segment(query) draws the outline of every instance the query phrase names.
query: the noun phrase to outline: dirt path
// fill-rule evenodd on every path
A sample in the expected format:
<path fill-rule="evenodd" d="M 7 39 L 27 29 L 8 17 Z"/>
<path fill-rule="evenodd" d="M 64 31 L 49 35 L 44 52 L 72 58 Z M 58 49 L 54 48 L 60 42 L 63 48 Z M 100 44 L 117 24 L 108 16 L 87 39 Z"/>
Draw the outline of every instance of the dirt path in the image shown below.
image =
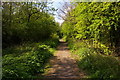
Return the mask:
<path fill-rule="evenodd" d="M 45 75 L 46 78 L 63 78 L 63 79 L 65 78 L 74 79 L 72 78 L 77 79 L 84 78 L 85 76 L 85 74 L 79 69 L 75 60 L 75 59 L 72 58 L 69 49 L 68 51 L 67 43 L 63 41 L 61 41 L 59 47 L 58 45 L 57 51 L 56 51 L 54 56 L 50 61 L 50 65 L 52 65 L 49 69 L 48 74 Z"/>

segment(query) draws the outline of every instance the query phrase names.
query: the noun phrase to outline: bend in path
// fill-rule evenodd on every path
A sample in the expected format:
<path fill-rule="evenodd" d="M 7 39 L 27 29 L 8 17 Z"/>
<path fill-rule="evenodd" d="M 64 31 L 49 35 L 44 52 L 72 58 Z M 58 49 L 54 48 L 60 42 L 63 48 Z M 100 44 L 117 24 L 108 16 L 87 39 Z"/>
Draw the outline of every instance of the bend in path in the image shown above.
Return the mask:
<path fill-rule="evenodd" d="M 81 71 L 78 67 L 75 59 L 72 58 L 71 55 L 70 51 L 68 50 L 67 43 L 63 41 L 61 41 L 59 46 L 58 47 L 56 52 L 55 53 L 54 57 L 50 60 L 50 64 L 52 65 L 49 69 L 48 74 L 45 75 L 46 78 L 69 78 L 72 79 L 70 78 L 78 79 L 86 77 L 85 76 L 84 72 Z"/>

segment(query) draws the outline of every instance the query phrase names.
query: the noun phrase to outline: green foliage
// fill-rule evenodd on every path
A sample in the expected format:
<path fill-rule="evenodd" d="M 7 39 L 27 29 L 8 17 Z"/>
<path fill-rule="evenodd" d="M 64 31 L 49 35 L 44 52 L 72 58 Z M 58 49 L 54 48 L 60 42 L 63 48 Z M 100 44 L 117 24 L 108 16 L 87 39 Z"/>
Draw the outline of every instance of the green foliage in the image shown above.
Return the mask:
<path fill-rule="evenodd" d="M 120 15 L 119 7 L 120 9 L 120 2 L 99 2 L 101 3 L 96 2 L 78 3 L 80 2 L 76 3 L 75 8 L 73 9 L 67 14 L 65 22 L 62 25 L 62 31 L 66 39 L 69 40 L 69 38 L 73 38 L 79 40 L 87 40 L 85 39 L 91 40 L 92 44 L 96 45 L 96 41 L 99 45 L 100 43 L 99 48 L 100 46 L 101 48 L 101 44 L 105 46 L 106 47 L 105 49 L 113 50 L 114 51 L 118 51 L 113 49 L 116 48 L 118 48 L 120 45 L 119 46 L 120 38 L 120 28 L 119 23 L 120 17 L 119 13 Z M 103 50 L 106 51 L 108 50 Z M 107 52 L 106 54 L 108 54 Z"/>
<path fill-rule="evenodd" d="M 53 41 L 52 43 L 52 40 L 43 42 L 28 44 L 23 44 L 25 45 L 10 48 L 6 49 L 3 50 L 3 55 L 4 53 L 3 60 L 3 67 L 2 65 L 3 69 L 2 68 L 3 75 L 2 73 L 3 78 L 34 78 L 32 77 L 37 75 L 35 74 L 39 74 L 44 72 L 44 69 L 45 65 L 48 61 L 48 59 L 54 54 L 52 54 L 55 50 L 54 48 L 56 47 L 52 48 L 52 47 L 58 45 L 56 44 L 58 43 Z M 46 44 L 46 42 L 47 42 L 50 44 Z"/>
<path fill-rule="evenodd" d="M 102 49 L 105 47 L 103 45 L 103 48 L 97 48 L 99 49 L 94 48 L 92 44 L 91 45 L 89 44 L 88 46 L 88 41 L 69 41 L 69 46 L 72 51 L 74 54 L 78 55 L 79 58 L 77 58 L 78 60 L 78 64 L 79 68 L 85 70 L 87 72 L 88 76 L 88 78 L 105 79 L 105 80 L 107 79 L 120 78 L 119 74 L 120 74 L 119 70 L 120 68 L 120 63 L 118 59 L 112 56 L 102 55 L 101 52 L 102 50 L 104 54 L 105 52 L 104 50 L 106 49 Z"/>
<path fill-rule="evenodd" d="M 48 45 L 53 48 L 57 47 L 57 46 L 59 42 L 59 40 L 58 39 L 54 39 L 52 40 L 47 40 L 46 39 L 45 44 Z"/>
<path fill-rule="evenodd" d="M 94 50 L 96 53 L 100 53 L 106 55 L 110 55 L 114 52 L 108 49 L 110 48 L 105 45 L 99 42 L 90 40 L 86 39 L 88 40 L 77 40 L 69 39 L 68 44 L 69 42 L 69 46 L 72 52 L 73 52 L 80 49 L 80 48 L 83 49 L 81 48 L 86 48 Z M 94 42 L 94 43 L 93 44 L 93 42 Z"/>
<path fill-rule="evenodd" d="M 57 11 L 53 8 L 46 5 L 51 4 L 51 3 L 42 2 L 38 3 L 28 2 L 3 2 L 2 5 L 2 24 L 3 48 L 3 72 L 2 74 L 3 78 L 31 78 L 35 76 L 40 73 L 44 72 L 44 67 L 49 58 L 51 57 L 53 52 L 55 51 L 55 47 L 57 46 L 59 37 L 56 35 L 59 30 L 59 28 L 58 30 L 59 24 L 55 22 L 54 18 L 52 14 L 55 11 Z"/>
<path fill-rule="evenodd" d="M 97 53 L 97 54 L 89 49 L 87 48 L 85 49 L 84 47 L 83 49 L 79 49 L 78 52 L 80 53 L 76 53 L 81 57 L 82 57 L 79 61 L 78 63 L 79 67 L 83 69 L 84 71 L 85 69 L 87 73 L 88 72 L 90 78 L 108 79 L 115 78 L 120 78 L 119 75 L 120 74 L 119 70 L 120 68 L 119 61 L 115 58 L 111 56 L 104 56 Z"/>
<path fill-rule="evenodd" d="M 119 48 L 120 46 L 119 44 L 120 40 L 120 28 L 119 24 L 120 24 L 118 20 L 120 20 L 120 11 L 118 10 L 120 7 L 120 2 L 89 2 L 85 3 L 81 2 L 77 2 L 79 3 L 76 3 L 75 8 L 70 11 L 67 15 L 65 22 L 62 25 L 62 31 L 69 44 L 69 46 L 73 53 L 77 54 L 79 56 L 78 63 L 79 67 L 85 70 L 88 74 L 90 78 L 107 79 L 116 78 L 120 78 L 119 76 L 120 72 L 119 73 L 120 66 L 120 62 L 115 57 L 109 56 L 107 56 L 113 54 L 114 50 L 116 52 L 115 48 Z"/>
<path fill-rule="evenodd" d="M 59 27 L 58 23 L 55 22 L 53 15 L 50 14 L 48 8 L 49 10 L 50 8 L 51 12 L 55 11 L 54 8 L 51 9 L 52 8 L 46 5 L 50 3 L 47 3 L 43 2 L 39 3 L 27 2 L 3 2 L 2 5 L 2 26 L 3 44 L 3 48 L 4 48 L 15 45 L 30 41 L 32 42 L 36 42 L 43 41 L 43 40 L 51 38 L 51 35 L 56 34 L 58 30 L 59 32 L 58 25 Z"/>

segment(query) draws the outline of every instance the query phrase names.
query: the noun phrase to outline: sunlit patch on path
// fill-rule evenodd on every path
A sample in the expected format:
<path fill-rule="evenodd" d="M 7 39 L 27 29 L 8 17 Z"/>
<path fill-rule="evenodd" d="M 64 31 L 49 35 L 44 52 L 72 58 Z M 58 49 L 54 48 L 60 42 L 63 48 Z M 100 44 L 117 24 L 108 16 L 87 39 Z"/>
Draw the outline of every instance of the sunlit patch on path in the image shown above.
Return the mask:
<path fill-rule="evenodd" d="M 51 68 L 50 66 L 48 73 L 44 76 L 47 78 L 71 78 L 78 79 L 86 77 L 85 76 L 85 74 L 79 69 L 75 60 L 75 59 L 72 58 L 69 50 L 67 46 L 67 43 L 63 41 L 60 41 L 60 45 L 58 46 L 57 51 L 56 50 L 54 57 L 50 60 Z"/>

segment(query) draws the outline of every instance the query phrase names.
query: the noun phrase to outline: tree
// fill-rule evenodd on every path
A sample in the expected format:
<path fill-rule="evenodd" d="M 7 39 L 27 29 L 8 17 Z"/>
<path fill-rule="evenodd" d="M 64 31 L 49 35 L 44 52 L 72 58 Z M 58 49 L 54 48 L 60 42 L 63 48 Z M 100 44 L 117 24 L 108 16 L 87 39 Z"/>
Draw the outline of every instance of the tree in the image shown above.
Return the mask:
<path fill-rule="evenodd" d="M 47 10 L 51 8 L 49 7 L 48 9 L 47 3 L 43 2 L 39 3 L 27 2 L 19 2 L 21 3 L 15 2 L 3 2 L 2 8 L 3 6 L 3 12 L 2 17 L 3 15 L 3 22 L 2 20 L 3 26 L 2 24 L 3 28 L 3 47 L 5 47 L 18 44 L 30 41 L 38 41 L 36 42 L 43 40 L 47 38 L 51 38 L 49 37 L 54 33 L 56 33 L 58 26 L 54 19 Z"/>
<path fill-rule="evenodd" d="M 120 37 L 119 33 L 120 33 L 119 21 L 118 21 L 120 18 L 119 13 L 120 13 L 119 9 L 120 7 L 120 3 L 114 2 L 103 2 L 99 3 L 95 2 L 90 2 L 86 3 L 80 2 L 82 3 L 77 3 L 77 6 L 68 13 L 71 15 L 67 16 L 66 17 L 67 22 L 66 20 L 62 25 L 63 29 L 64 36 L 65 35 L 68 39 L 72 37 L 73 38 L 79 40 L 83 40 L 85 39 L 92 40 L 94 45 L 94 43 L 95 41 L 100 42 L 100 43 L 105 45 L 111 49 L 118 48 L 119 45 L 118 44 L 120 41 Z"/>

